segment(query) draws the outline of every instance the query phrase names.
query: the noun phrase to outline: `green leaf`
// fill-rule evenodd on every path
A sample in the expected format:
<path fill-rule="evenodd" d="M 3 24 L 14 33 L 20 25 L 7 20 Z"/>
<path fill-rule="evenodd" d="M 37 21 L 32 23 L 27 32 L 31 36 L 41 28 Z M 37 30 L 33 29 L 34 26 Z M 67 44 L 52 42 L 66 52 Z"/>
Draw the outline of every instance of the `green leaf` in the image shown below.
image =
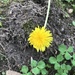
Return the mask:
<path fill-rule="evenodd" d="M 31 62 L 31 66 L 32 68 L 37 66 L 37 61 L 32 59 Z"/>
<path fill-rule="evenodd" d="M 62 75 L 68 75 L 66 73 L 62 73 Z"/>
<path fill-rule="evenodd" d="M 61 75 L 58 73 L 54 74 L 57 75 Z"/>
<path fill-rule="evenodd" d="M 73 0 L 66 0 L 64 1 L 70 2 Z"/>
<path fill-rule="evenodd" d="M 40 74 L 40 71 L 37 67 L 32 69 L 32 73 L 35 75 Z"/>
<path fill-rule="evenodd" d="M 75 66 L 75 60 L 71 60 L 72 65 Z"/>
<path fill-rule="evenodd" d="M 46 65 L 45 66 L 44 60 L 43 62 L 42 60 L 38 62 L 37 67 L 40 69 L 44 69 Z"/>
<path fill-rule="evenodd" d="M 75 59 L 75 54 L 73 54 L 73 59 Z"/>
<path fill-rule="evenodd" d="M 60 53 L 63 55 L 67 48 L 64 44 L 62 44 L 58 46 Z"/>
<path fill-rule="evenodd" d="M 3 0 L 1 2 L 6 4 L 11 0 Z"/>
<path fill-rule="evenodd" d="M 75 21 L 72 21 L 72 23 L 75 27 Z"/>
<path fill-rule="evenodd" d="M 75 4 L 72 4 L 73 8 L 75 8 Z"/>
<path fill-rule="evenodd" d="M 73 52 L 73 47 L 72 46 L 68 46 L 70 47 L 66 50 L 69 52 Z"/>
<path fill-rule="evenodd" d="M 2 22 L 0 22 L 0 27 L 2 27 Z"/>
<path fill-rule="evenodd" d="M 48 73 L 49 72 L 45 69 L 42 69 L 41 72 L 42 75 L 47 75 Z"/>
<path fill-rule="evenodd" d="M 53 64 L 57 63 L 57 59 L 54 57 L 50 57 L 49 59 L 49 63 Z"/>
<path fill-rule="evenodd" d="M 67 71 L 65 68 L 64 73 L 68 73 L 68 69 Z"/>
<path fill-rule="evenodd" d="M 60 64 L 59 63 L 55 63 L 54 67 L 57 71 L 60 67 Z"/>
<path fill-rule="evenodd" d="M 24 65 L 23 64 L 21 71 L 23 73 L 27 73 L 28 71 L 28 67 Z"/>
<path fill-rule="evenodd" d="M 21 74 L 24 75 L 28 75 L 26 74 Z"/>
<path fill-rule="evenodd" d="M 66 51 L 65 56 L 66 60 L 70 60 L 72 56 L 67 52 Z"/>
<path fill-rule="evenodd" d="M 66 68 L 66 64 L 62 64 L 61 66 L 62 67 L 60 68 L 64 70 Z"/>
<path fill-rule="evenodd" d="M 33 75 L 31 74 L 33 73 L 29 72 L 25 75 Z"/>
<path fill-rule="evenodd" d="M 60 68 L 56 71 L 61 75 L 62 75 L 63 71 L 63 70 L 64 69 Z"/>
<path fill-rule="evenodd" d="M 70 65 L 66 65 L 66 69 L 69 70 L 71 70 L 72 67 Z"/>
<path fill-rule="evenodd" d="M 66 11 L 65 14 L 64 13 L 63 17 L 69 18 L 70 16 Z M 65 6 L 65 5 L 64 4 L 64 6 Z"/>
<path fill-rule="evenodd" d="M 3 70 L 2 75 L 6 75 L 6 74 Z"/>
<path fill-rule="evenodd" d="M 60 55 L 57 55 L 57 61 L 59 62 L 63 61 L 64 58 L 63 58 L 62 54 L 58 54 Z"/>

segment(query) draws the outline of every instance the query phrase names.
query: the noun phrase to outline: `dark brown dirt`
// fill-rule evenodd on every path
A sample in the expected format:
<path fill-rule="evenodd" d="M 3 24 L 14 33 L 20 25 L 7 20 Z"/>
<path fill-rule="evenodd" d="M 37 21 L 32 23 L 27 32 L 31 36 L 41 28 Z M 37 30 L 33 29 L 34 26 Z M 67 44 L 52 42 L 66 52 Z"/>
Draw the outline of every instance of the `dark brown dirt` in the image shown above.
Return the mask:
<path fill-rule="evenodd" d="M 35 49 L 29 45 L 28 41 L 27 40 L 29 34 L 32 29 L 38 25 L 43 26 L 44 24 L 46 14 L 47 6 L 47 0 L 43 1 L 45 0 L 26 0 L 22 2 L 11 2 L 11 3 L 5 13 L 6 15 L 6 19 L 1 21 L 3 22 L 3 26 L 4 27 L 0 28 L 0 52 L 5 55 L 7 59 L 6 60 L 4 56 L 4 61 L 0 60 L 0 71 L 3 71 L 9 69 L 15 70 L 19 71 L 19 70 L 23 64 L 29 65 L 30 64 L 30 60 L 32 56 L 33 58 L 34 59 L 38 61 L 42 59 L 43 60 L 47 63 L 48 59 L 51 55 L 55 55 L 58 50 L 58 45 L 63 43 L 67 45 L 67 46 L 72 45 L 74 48 L 75 50 L 75 28 L 74 26 L 70 26 L 70 24 L 73 19 L 72 17 L 67 18 L 63 17 L 65 13 L 61 8 L 57 7 L 54 1 L 51 4 L 51 8 L 48 22 L 47 26 L 48 27 L 46 28 L 51 30 L 53 34 L 54 40 L 52 44 L 52 46 L 47 49 L 46 50 L 44 53 L 39 52 L 37 53 Z M 50 75 L 54 75 L 54 71 L 53 70 L 49 70 L 50 74 L 49 72 Z"/>

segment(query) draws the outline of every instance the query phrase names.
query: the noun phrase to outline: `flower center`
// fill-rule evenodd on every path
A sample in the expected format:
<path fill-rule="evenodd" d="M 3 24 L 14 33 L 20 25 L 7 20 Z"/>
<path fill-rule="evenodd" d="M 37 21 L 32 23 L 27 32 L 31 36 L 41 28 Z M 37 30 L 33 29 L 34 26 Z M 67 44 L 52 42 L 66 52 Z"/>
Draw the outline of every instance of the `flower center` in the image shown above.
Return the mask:
<path fill-rule="evenodd" d="M 38 34 L 37 39 L 38 43 L 42 43 L 43 37 L 45 36 L 39 35 Z"/>

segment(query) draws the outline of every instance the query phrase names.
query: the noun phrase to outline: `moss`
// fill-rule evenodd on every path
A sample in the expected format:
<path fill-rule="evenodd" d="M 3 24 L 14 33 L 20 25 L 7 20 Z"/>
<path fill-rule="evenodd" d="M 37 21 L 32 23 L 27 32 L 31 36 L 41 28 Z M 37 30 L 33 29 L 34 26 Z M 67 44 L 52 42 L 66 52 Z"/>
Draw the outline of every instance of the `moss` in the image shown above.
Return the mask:
<path fill-rule="evenodd" d="M 0 3 L 0 7 L 2 7 L 7 6 L 10 2 L 12 0 L 1 0 Z"/>
<path fill-rule="evenodd" d="M 70 17 L 70 16 L 66 10 L 65 9 L 65 4 L 61 1 L 63 0 L 55 0 L 55 3 L 58 9 L 60 6 L 60 8 L 63 12 L 63 14 L 64 12 L 63 17 L 68 18 L 66 17 Z"/>
<path fill-rule="evenodd" d="M 63 4 L 61 0 L 55 0 L 57 6 L 63 8 Z"/>

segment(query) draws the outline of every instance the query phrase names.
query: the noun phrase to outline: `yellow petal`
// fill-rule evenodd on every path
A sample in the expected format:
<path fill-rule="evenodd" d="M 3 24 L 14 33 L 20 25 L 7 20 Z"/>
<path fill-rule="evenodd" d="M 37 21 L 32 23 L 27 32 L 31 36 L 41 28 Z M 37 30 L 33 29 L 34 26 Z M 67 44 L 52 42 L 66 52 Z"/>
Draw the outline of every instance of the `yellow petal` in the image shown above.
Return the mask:
<path fill-rule="evenodd" d="M 51 44 L 53 40 L 52 34 L 51 31 L 47 30 L 43 27 L 41 29 L 38 25 L 38 27 L 34 27 L 36 28 L 30 33 L 28 40 L 31 46 L 32 44 L 33 46 L 37 51 L 37 52 L 41 51 L 44 52 L 46 47 L 48 48 Z"/>

